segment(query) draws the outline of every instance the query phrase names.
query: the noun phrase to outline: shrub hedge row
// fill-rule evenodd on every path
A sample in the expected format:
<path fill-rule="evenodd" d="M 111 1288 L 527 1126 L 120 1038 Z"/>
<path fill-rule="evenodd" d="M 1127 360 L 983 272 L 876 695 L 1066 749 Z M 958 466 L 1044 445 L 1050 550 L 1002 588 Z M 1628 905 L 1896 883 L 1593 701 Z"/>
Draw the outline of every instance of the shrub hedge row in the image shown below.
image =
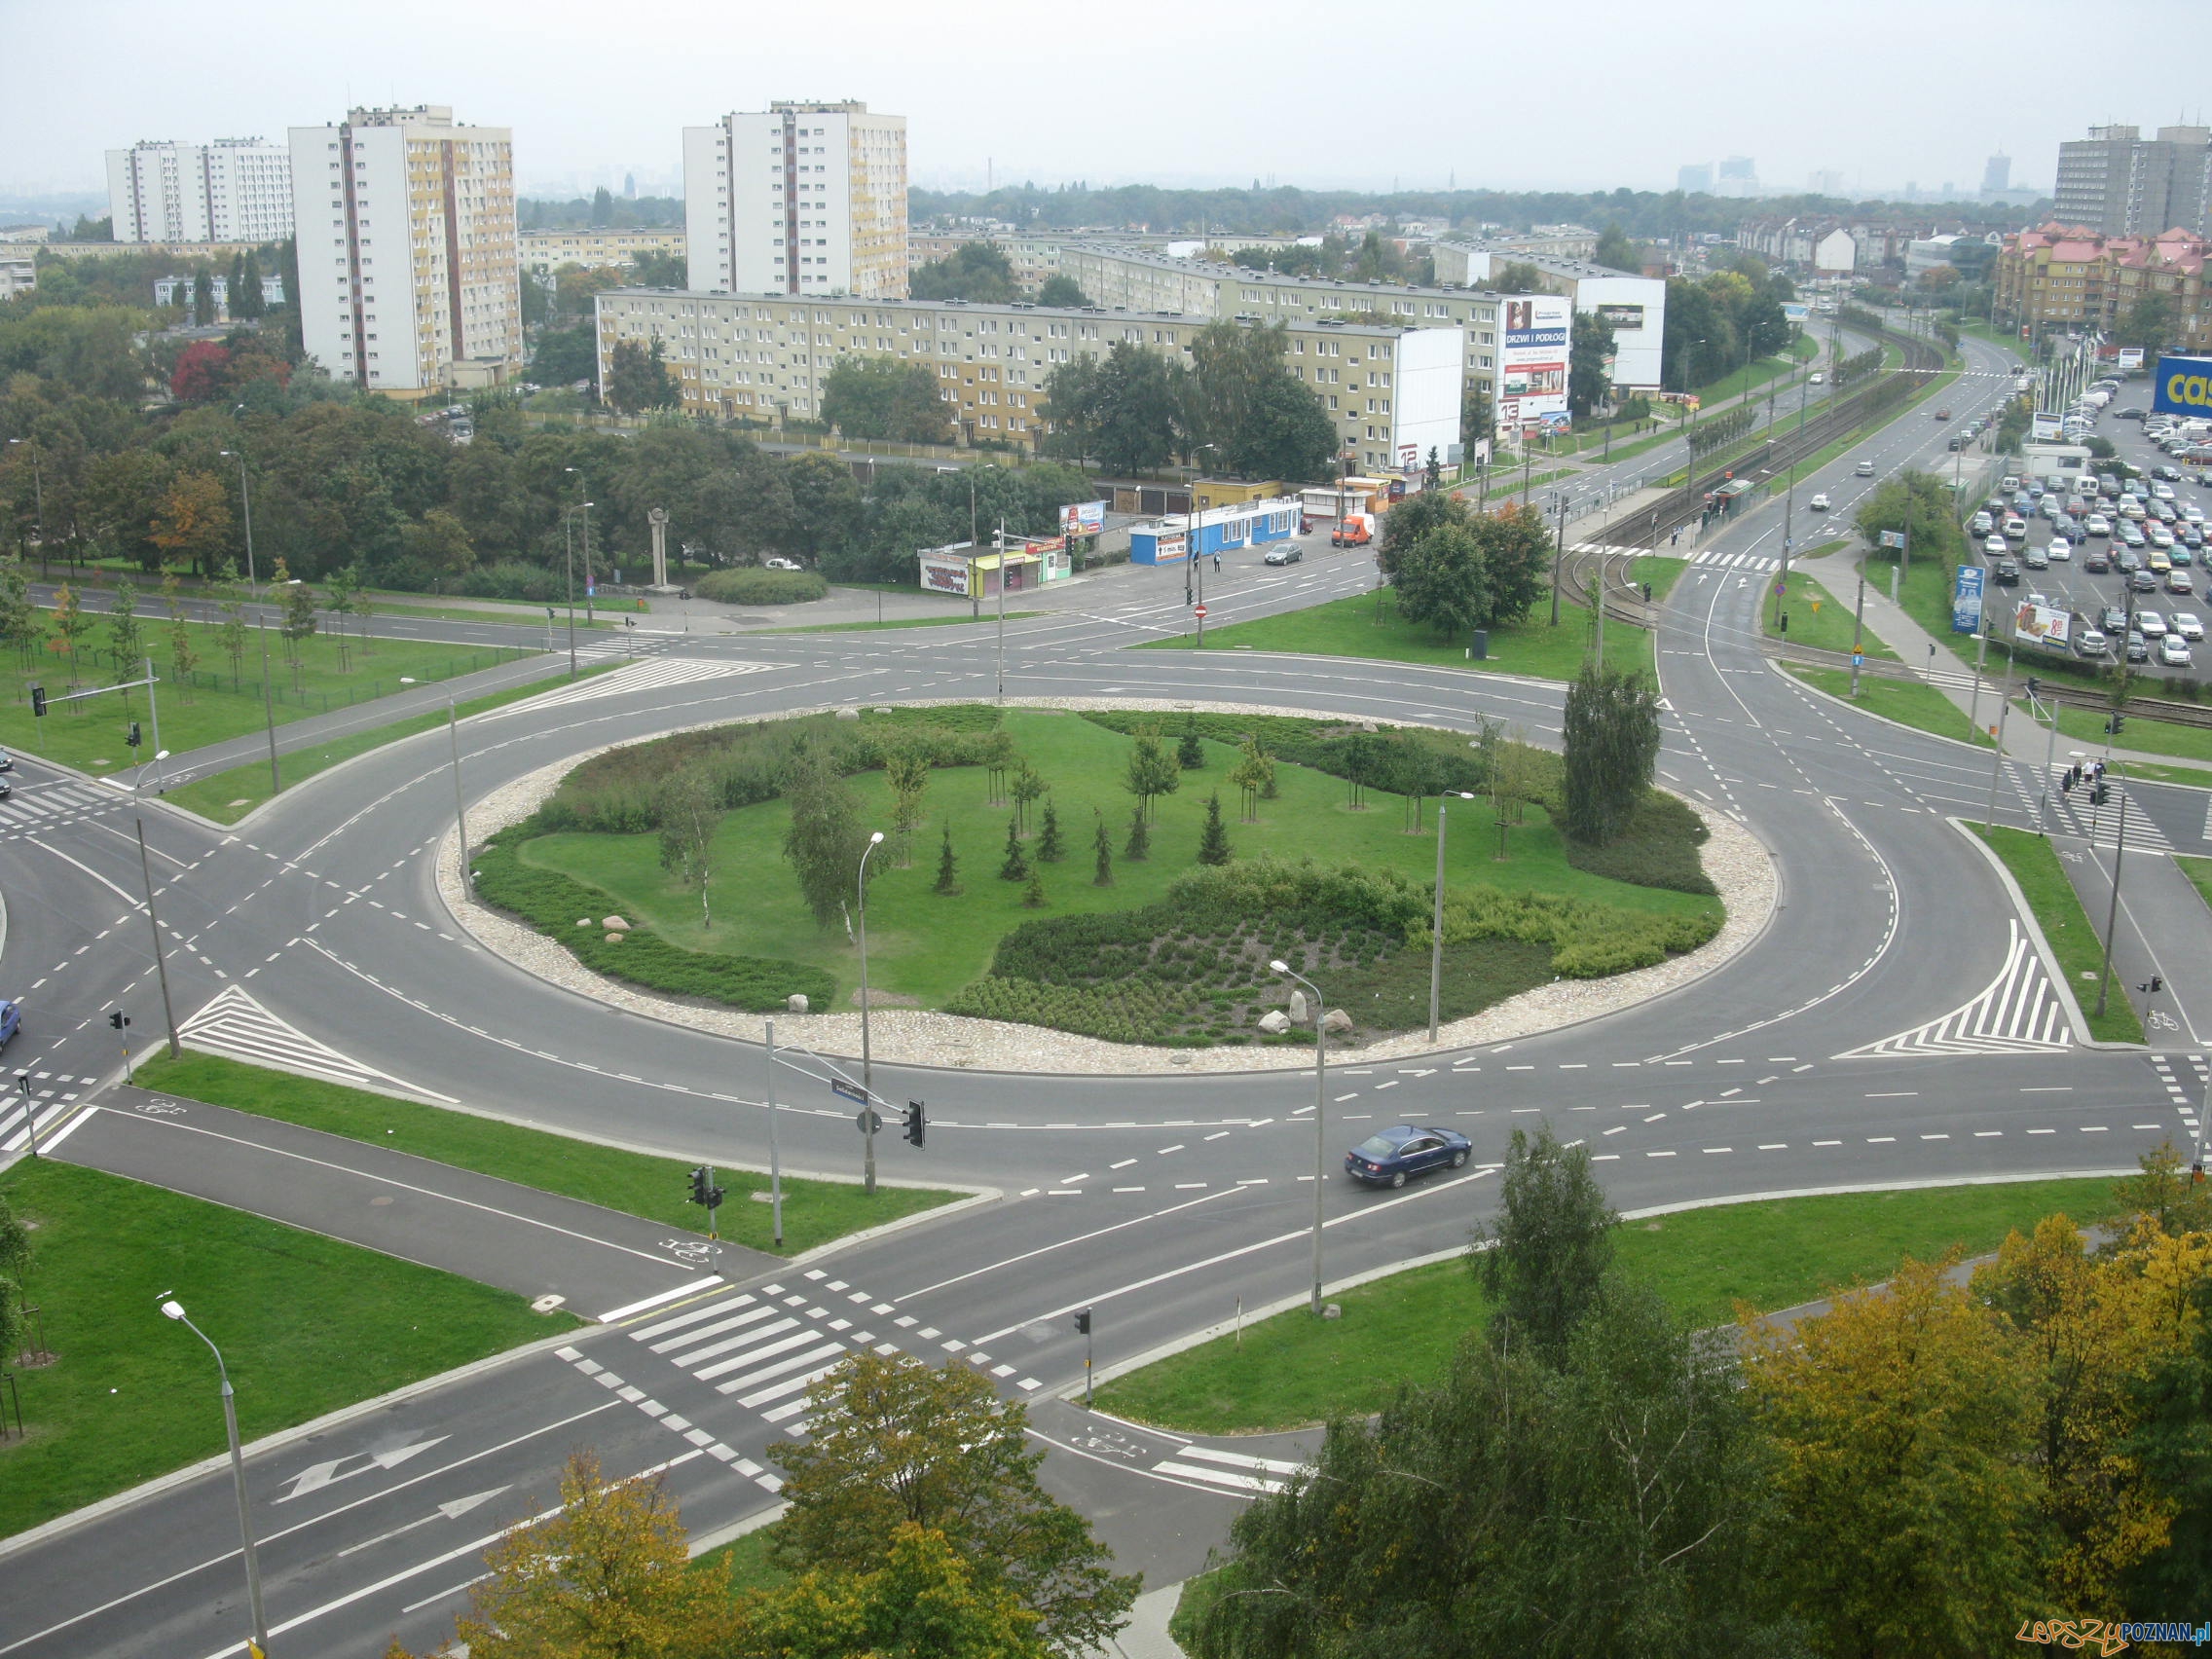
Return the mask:
<path fill-rule="evenodd" d="M 1601 846 L 1565 839 L 1566 857 L 1574 868 L 1631 884 L 1709 896 L 1718 891 L 1702 867 L 1699 849 L 1711 834 L 1701 818 L 1681 799 L 1655 790 L 1647 792 L 1621 837 Z"/>
<path fill-rule="evenodd" d="M 586 967 L 605 976 L 647 989 L 709 1000 L 756 1012 L 779 1011 L 792 993 L 804 993 L 817 1009 L 832 1007 L 837 984 L 831 976 L 817 968 L 786 960 L 685 950 L 645 928 L 633 928 L 617 942 L 609 942 L 598 922 L 613 903 L 607 893 L 561 873 L 527 865 L 520 856 L 520 844 L 546 831 L 547 827 L 534 817 L 500 831 L 478 847 L 473 862 L 478 899 L 521 919 L 571 951 Z M 578 918 L 591 918 L 593 927 L 577 927 Z"/>
<path fill-rule="evenodd" d="M 694 583 L 694 592 L 703 599 L 722 604 L 773 606 L 810 602 L 825 598 L 830 585 L 819 572 L 783 571 L 758 568 L 740 568 L 712 571 Z"/>
<path fill-rule="evenodd" d="M 1083 718 L 1125 736 L 1153 723 L 1161 723 L 1171 738 L 1193 728 L 1201 737 L 1235 745 L 1252 736 L 1270 756 L 1345 779 L 1353 779 L 1385 793 L 1404 793 L 1411 778 L 1418 774 L 1423 794 L 1434 794 L 1439 788 L 1476 792 L 1489 788 L 1488 767 L 1463 735 L 1428 728 L 1381 725 L 1373 733 L 1341 721 L 1300 717 L 1196 713 L 1167 716 L 1125 711 L 1089 711 Z M 1548 780 L 1558 760 L 1545 754 L 1549 766 L 1536 774 Z"/>

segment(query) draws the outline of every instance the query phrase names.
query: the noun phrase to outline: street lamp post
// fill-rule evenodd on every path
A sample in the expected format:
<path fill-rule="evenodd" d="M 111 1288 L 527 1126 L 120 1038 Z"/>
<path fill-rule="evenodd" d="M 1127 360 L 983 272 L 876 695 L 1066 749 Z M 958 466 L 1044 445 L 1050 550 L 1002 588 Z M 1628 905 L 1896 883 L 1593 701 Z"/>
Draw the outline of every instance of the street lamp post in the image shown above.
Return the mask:
<path fill-rule="evenodd" d="M 26 439 L 18 437 L 7 440 L 11 446 L 25 445 L 31 458 L 34 477 L 34 504 L 37 534 L 41 548 L 42 581 L 46 573 L 46 542 L 43 518 L 43 484 L 41 459 L 36 443 L 26 445 Z"/>
<path fill-rule="evenodd" d="M 583 554 L 586 593 L 586 621 L 588 626 L 594 617 L 589 537 L 589 510 L 593 503 L 587 498 L 588 485 L 579 467 L 564 467 L 565 472 L 577 476 L 579 488 L 578 507 L 583 516 Z M 572 613 L 572 571 L 571 577 L 571 602 Z"/>
<path fill-rule="evenodd" d="M 245 460 L 241 452 L 222 451 L 222 455 L 238 460 L 240 481 L 241 505 L 247 560 L 248 590 L 249 599 L 255 597 L 256 579 L 249 490 Z"/>
<path fill-rule="evenodd" d="M 472 891 L 472 876 L 462 791 L 461 764 L 458 743 L 458 719 L 454 699 L 449 691 L 448 705 L 450 745 L 457 814 L 457 830 L 459 845 L 459 873 L 461 892 L 466 895 Z"/>
<path fill-rule="evenodd" d="M 1315 1065 L 1316 1075 L 1314 1196 L 1311 1231 L 1311 1272 L 1310 1311 L 1318 1317 L 1322 1310 L 1322 1251 L 1323 1202 L 1326 1164 L 1324 1121 L 1327 1100 L 1325 1075 L 1325 1002 L 1316 986 L 1278 959 L 1269 963 L 1272 971 L 1298 983 L 1311 999 L 1310 1005 L 1315 1030 Z"/>
<path fill-rule="evenodd" d="M 191 1321 L 178 1302 L 165 1296 L 159 1309 L 168 1318 L 183 1324 L 206 1345 L 216 1359 L 238 1508 L 253 1635 L 248 1650 L 249 1659 L 264 1659 L 270 1642 L 255 1542 L 251 1527 L 234 1392 L 220 1349 Z"/>
<path fill-rule="evenodd" d="M 1437 859 L 1432 909 L 1431 981 L 1429 989 L 1428 1040 L 1432 1046 L 1439 1040 L 1440 1015 L 1441 952 L 1446 857 L 1446 804 L 1441 797 L 1437 814 Z M 1447 792 L 1451 795 L 1467 800 L 1475 800 L 1474 794 L 1464 792 Z"/>
<path fill-rule="evenodd" d="M 863 1091 L 866 1098 L 863 1105 L 862 1121 L 864 1135 L 864 1192 L 871 1197 L 875 1190 L 874 1125 L 876 1121 L 873 1105 L 867 958 L 866 907 L 866 902 L 867 862 L 872 853 L 884 840 L 883 832 L 873 830 L 860 860 L 857 879 L 863 1062 Z"/>

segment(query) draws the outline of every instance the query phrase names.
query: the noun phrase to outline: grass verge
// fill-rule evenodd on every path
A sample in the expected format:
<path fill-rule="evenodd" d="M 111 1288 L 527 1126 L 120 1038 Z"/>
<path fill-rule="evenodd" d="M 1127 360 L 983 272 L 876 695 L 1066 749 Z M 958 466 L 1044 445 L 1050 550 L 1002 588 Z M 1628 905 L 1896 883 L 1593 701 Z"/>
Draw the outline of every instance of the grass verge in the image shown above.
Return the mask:
<path fill-rule="evenodd" d="M 1991 830 L 1976 830 L 1996 852 L 2022 891 L 2081 1007 L 2092 1036 L 2102 1041 L 2143 1043 L 2142 1025 L 2123 992 L 2110 999 L 2105 1014 L 2098 1016 L 2089 990 L 2102 973 L 2103 951 L 2099 935 L 2047 838 L 1998 826 Z"/>
<path fill-rule="evenodd" d="M 800 634 L 888 631 L 959 624 L 995 624 L 999 619 L 996 610 L 985 610 L 980 618 L 963 614 L 784 627 L 758 630 L 762 634 Z M 1011 622 L 1047 614 L 1041 610 L 1007 611 L 1004 620 Z"/>
<path fill-rule="evenodd" d="M 1247 622 L 1209 625 L 1206 650 L 1251 649 L 1369 658 L 1567 681 L 1580 673 L 1589 641 L 1588 612 L 1563 606 L 1561 624 L 1552 628 L 1542 608 L 1528 622 L 1490 630 L 1488 660 L 1470 661 L 1464 640 L 1441 640 L 1430 627 L 1404 622 L 1395 612 L 1394 593 L 1386 588 Z M 1608 663 L 1653 672 L 1653 649 L 1649 632 L 1608 625 Z M 1130 648 L 1193 648 L 1190 635 L 1146 642 Z"/>
<path fill-rule="evenodd" d="M 725 1561 L 730 1565 L 732 1596 L 742 1596 L 750 1592 L 778 1588 L 789 1582 L 789 1576 L 771 1564 L 768 1554 L 776 1528 L 772 1523 L 700 1555 L 691 1564 L 693 1571 L 707 1569 Z"/>
<path fill-rule="evenodd" d="M 2141 717 L 2128 713 L 2121 739 L 2126 749 L 2212 764 L 2212 727 L 2194 727 Z M 2061 708 L 2058 724 L 2062 736 L 2095 746 L 2101 752 L 2105 737 L 2106 715 L 2090 709 Z M 2212 783 L 2212 778 L 2199 773 L 2187 781 Z M 2132 774 L 2140 769 L 2130 762 L 2126 769 Z"/>
<path fill-rule="evenodd" d="M 15 1533 L 224 1450 L 225 1436 L 209 1356 L 192 1334 L 159 1317 L 156 1301 L 170 1292 L 220 1345 L 231 1369 L 241 1435 L 250 1440 L 578 1324 L 570 1314 L 535 1315 L 521 1297 L 230 1209 L 91 1169 L 45 1161 L 19 1162 L 0 1178 L 0 1193 L 34 1230 L 29 1298 L 43 1309 L 44 1336 L 57 1362 L 17 1373 L 29 1437 L 0 1445 L 0 1535 Z"/>
<path fill-rule="evenodd" d="M 1685 1317 L 1715 1324 L 1730 1318 L 1739 1302 L 1768 1311 L 1798 1306 L 1839 1287 L 1885 1278 L 1904 1254 L 1927 1260 L 1955 1247 L 1972 1256 L 1993 1251 L 2008 1234 L 2056 1210 L 2083 1223 L 2103 1218 L 2113 1207 L 2109 1182 L 2072 1180 L 1817 1197 L 1717 1206 L 1625 1225 L 1616 1235 L 1616 1258 L 1623 1269 L 1653 1287 Z M 1098 1404 L 1115 1415 L 1190 1433 L 1216 1434 L 1277 1430 L 1382 1409 L 1401 1382 L 1423 1383 L 1440 1377 L 1457 1344 L 1487 1318 L 1487 1305 L 1465 1261 L 1455 1259 L 1371 1282 L 1340 1295 L 1341 1318 L 1317 1322 L 1301 1308 L 1247 1326 L 1241 1340 L 1220 1338 L 1126 1375 L 1098 1389 Z"/>
<path fill-rule="evenodd" d="M 1899 682 L 1862 675 L 1857 705 L 1875 715 L 1940 736 L 1967 742 L 1982 748 L 1994 747 L 1986 730 L 1968 728 L 1966 716 L 1942 692 L 1920 682 Z M 1850 702 L 1851 671 L 1784 664 L 1787 670 L 1809 685 Z"/>
<path fill-rule="evenodd" d="M 2212 905 L 2212 859 L 2190 857 L 2177 857 L 2176 863 L 2205 900 L 2208 905 Z"/>
<path fill-rule="evenodd" d="M 269 767 L 265 758 L 208 775 L 166 792 L 165 799 L 214 822 L 231 825 L 271 797 Z M 441 710 L 334 737 L 325 743 L 279 755 L 279 770 L 287 789 L 360 754 L 413 735 L 445 726 L 448 716 Z M 504 689 L 459 705 L 457 715 L 462 719 L 570 683 L 564 677 Z M 579 681 L 624 665 L 609 663 L 582 669 Z"/>
<path fill-rule="evenodd" d="M 157 1058 L 138 1067 L 138 1085 L 404 1152 L 694 1232 L 704 1218 L 687 1200 L 689 1163 L 261 1068 L 216 1056 L 189 1052 L 179 1059 Z M 770 1207 L 748 1197 L 768 1188 L 767 1174 L 718 1168 L 718 1179 L 730 1195 L 719 1213 L 723 1236 L 752 1249 L 791 1256 L 859 1231 L 958 1200 L 960 1194 L 882 1185 L 871 1198 L 858 1185 L 788 1178 L 783 1181 L 786 1241 L 780 1252 L 772 1243 Z"/>
<path fill-rule="evenodd" d="M 1794 567 L 1788 576 L 1788 592 L 1782 605 L 1790 625 L 1786 633 L 1778 628 L 1772 597 L 1761 605 L 1762 629 L 1767 637 L 1785 639 L 1802 646 L 1849 652 L 1857 640 L 1869 658 L 1898 661 L 1898 654 L 1869 630 L 1855 627 L 1852 604 L 1839 601 L 1825 585 Z"/>

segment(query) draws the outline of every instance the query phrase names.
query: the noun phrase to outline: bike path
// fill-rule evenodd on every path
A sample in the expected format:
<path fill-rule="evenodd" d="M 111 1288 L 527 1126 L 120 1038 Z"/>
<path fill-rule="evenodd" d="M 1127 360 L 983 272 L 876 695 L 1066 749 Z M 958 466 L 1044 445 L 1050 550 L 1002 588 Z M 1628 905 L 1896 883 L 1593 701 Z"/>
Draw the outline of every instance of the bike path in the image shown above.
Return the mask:
<path fill-rule="evenodd" d="M 536 1299 L 556 1295 L 569 1309 L 590 1319 L 643 1300 L 711 1283 L 713 1274 L 741 1278 L 775 1270 L 781 1260 L 659 1223 L 327 1132 L 170 1095 L 118 1086 L 71 1122 L 56 1124 L 50 1156 L 226 1205 Z"/>

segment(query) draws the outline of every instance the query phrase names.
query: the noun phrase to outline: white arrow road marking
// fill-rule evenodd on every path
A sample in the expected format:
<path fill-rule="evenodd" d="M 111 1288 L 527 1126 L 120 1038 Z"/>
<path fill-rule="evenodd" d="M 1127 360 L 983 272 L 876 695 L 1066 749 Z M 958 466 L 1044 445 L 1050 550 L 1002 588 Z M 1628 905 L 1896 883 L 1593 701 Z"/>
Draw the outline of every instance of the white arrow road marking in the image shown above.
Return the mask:
<path fill-rule="evenodd" d="M 440 1436 L 389 1451 L 351 1455 L 313 1465 L 294 1478 L 291 1490 L 275 1501 L 281 1503 L 375 1469 L 387 1470 L 419 1454 L 444 1442 L 449 1436 Z M 362 1465 L 340 1474 L 337 1470 L 355 1456 L 366 1456 Z"/>
<path fill-rule="evenodd" d="M 459 1518 L 509 1490 L 507 1485 L 440 1504 L 428 1515 L 338 1552 L 338 1558 L 349 1556 L 406 1533 L 441 1518 L 451 1520 Z"/>

